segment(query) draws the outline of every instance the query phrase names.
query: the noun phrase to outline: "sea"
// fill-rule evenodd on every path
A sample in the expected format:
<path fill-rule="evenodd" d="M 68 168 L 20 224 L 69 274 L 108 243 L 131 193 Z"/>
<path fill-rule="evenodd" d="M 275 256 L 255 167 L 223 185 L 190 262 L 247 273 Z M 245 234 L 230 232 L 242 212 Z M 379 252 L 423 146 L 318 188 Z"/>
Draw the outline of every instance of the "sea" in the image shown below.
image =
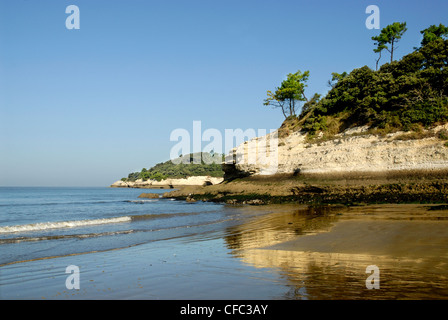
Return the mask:
<path fill-rule="evenodd" d="M 370 205 L 354 208 L 339 206 L 271 205 L 262 206 L 236 205 L 200 201 L 188 202 L 161 196 L 167 189 L 146 189 L 95 187 L 0 187 L 0 300 L 211 300 L 286 300 L 373 299 L 448 299 L 448 208 L 444 206 L 406 205 Z M 138 198 L 142 192 L 158 193 L 159 199 Z"/>
<path fill-rule="evenodd" d="M 145 190 L 129 188 L 43 187 L 0 187 L 0 194 L 0 265 L 22 262 L 33 260 L 123 248 L 151 242 L 184 237 L 194 237 L 203 239 L 220 238 L 224 229 L 236 224 L 251 216 L 238 209 L 209 202 L 189 203 L 168 198 L 162 198 L 162 194 L 168 190 L 161 189 L 148 190 L 149 192 L 161 194 L 159 199 L 143 199 L 137 197 Z"/>
<path fill-rule="evenodd" d="M 237 228 L 255 217 L 272 211 L 260 210 L 245 206 L 234 206 L 200 201 L 193 203 L 162 197 L 167 189 L 155 189 L 147 190 L 128 188 L 91 187 L 0 187 L 0 300 L 83 299 L 143 299 L 147 300 L 168 299 L 269 299 L 274 296 L 281 296 L 281 291 L 265 285 L 279 276 L 267 273 L 265 277 L 261 277 L 258 268 L 249 267 L 233 253 L 242 231 Z M 80 289 L 75 290 L 66 284 L 72 266 L 80 272 Z M 152 199 L 138 198 L 143 191 L 159 194 L 159 198 Z"/>

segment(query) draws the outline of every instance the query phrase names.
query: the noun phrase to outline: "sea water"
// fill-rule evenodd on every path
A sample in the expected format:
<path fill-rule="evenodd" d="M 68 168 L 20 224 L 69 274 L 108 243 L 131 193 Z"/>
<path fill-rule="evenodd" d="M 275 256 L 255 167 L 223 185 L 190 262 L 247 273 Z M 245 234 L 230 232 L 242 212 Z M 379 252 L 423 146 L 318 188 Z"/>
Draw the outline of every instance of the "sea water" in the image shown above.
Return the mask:
<path fill-rule="evenodd" d="M 163 188 L 150 191 L 161 195 L 159 199 L 147 199 L 137 198 L 143 190 L 127 188 L 78 188 L 60 187 L 56 188 L 38 187 L 1 187 L 0 195 L 0 265 L 24 261 L 74 254 L 102 251 L 127 247 L 154 241 L 182 237 L 203 235 L 205 238 L 217 236 L 224 225 L 229 226 L 243 218 L 240 211 L 218 204 L 205 202 L 189 203 L 162 197 Z"/>
<path fill-rule="evenodd" d="M 161 189 L 145 190 L 128 188 L 46 187 L 0 187 L 0 299 L 220 299 L 224 298 L 241 299 L 261 299 L 280 295 L 284 288 L 277 285 L 278 275 L 268 272 L 262 277 L 257 269 L 246 265 L 235 255 L 233 247 L 241 235 L 239 230 L 234 228 L 265 212 L 244 206 L 234 206 L 200 201 L 193 203 L 161 197 L 166 190 Z M 73 290 L 65 285 L 69 275 L 66 268 L 80 270 L 80 290 Z M 159 193 L 160 197 L 155 199 L 137 198 L 143 192 Z M 274 286 L 266 285 L 266 281 L 274 281 Z"/>

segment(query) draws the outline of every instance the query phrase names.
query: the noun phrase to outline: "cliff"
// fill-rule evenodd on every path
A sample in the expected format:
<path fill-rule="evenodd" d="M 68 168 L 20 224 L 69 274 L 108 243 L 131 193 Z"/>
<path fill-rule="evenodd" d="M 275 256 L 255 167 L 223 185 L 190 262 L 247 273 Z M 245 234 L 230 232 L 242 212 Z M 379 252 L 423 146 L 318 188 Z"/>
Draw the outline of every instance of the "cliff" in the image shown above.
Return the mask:
<path fill-rule="evenodd" d="M 334 74 L 330 90 L 323 98 L 317 93 L 309 100 L 304 97 L 303 92 L 309 72 L 291 74 L 274 93 L 269 90 L 265 105 L 281 108 L 286 118 L 281 127 L 270 134 L 247 141 L 231 150 L 225 158 L 223 168 L 225 181 L 221 184 L 194 188 L 187 187 L 168 193 L 169 197 L 237 203 L 241 202 L 254 204 L 280 202 L 313 203 L 353 203 L 446 202 L 448 191 L 448 74 L 448 40 L 435 36 L 430 41 L 398 61 L 385 64 L 375 71 L 366 66 L 341 74 Z M 302 101 L 306 101 L 302 106 L 301 113 L 296 116 L 293 106 Z"/>
<path fill-rule="evenodd" d="M 227 162 L 223 167 L 227 179 L 244 176 L 255 175 L 265 175 L 291 173 L 311 174 L 360 173 L 388 172 L 422 170 L 429 171 L 448 169 L 448 148 L 446 140 L 446 135 L 448 124 L 437 126 L 419 133 L 411 132 L 398 132 L 381 135 L 368 133 L 368 127 L 352 128 L 334 136 L 331 140 L 323 141 L 318 138 L 311 140 L 307 138 L 307 134 L 299 131 L 280 135 L 278 130 L 270 135 L 253 139 L 231 150 L 226 158 Z M 269 154 L 270 162 L 266 162 L 265 154 Z M 273 136 L 277 136 L 278 140 L 276 142 Z M 228 160 L 233 158 L 233 162 Z"/>
<path fill-rule="evenodd" d="M 135 182 L 127 181 L 122 181 L 120 180 L 113 183 L 110 187 L 137 188 L 173 188 L 181 186 L 197 186 L 212 185 L 217 184 L 223 181 L 223 178 L 212 177 L 208 176 L 192 176 L 187 178 L 181 179 L 165 179 L 160 181 L 154 180 L 148 180 L 144 181 L 141 179 L 136 180 Z"/>
<path fill-rule="evenodd" d="M 225 181 L 216 185 L 200 186 L 186 186 L 164 194 L 164 197 L 190 201 L 212 201 L 233 204 L 247 204 L 256 205 L 274 203 L 295 203 L 312 205 L 335 204 L 349 205 L 371 203 L 446 203 L 448 191 L 448 124 L 417 132 L 397 132 L 386 134 L 374 134 L 367 127 L 359 127 L 346 130 L 330 139 L 323 136 L 311 138 L 300 131 L 285 130 L 284 126 L 269 135 L 250 140 L 233 149 L 226 158 L 229 163 L 222 164 L 225 174 Z"/>

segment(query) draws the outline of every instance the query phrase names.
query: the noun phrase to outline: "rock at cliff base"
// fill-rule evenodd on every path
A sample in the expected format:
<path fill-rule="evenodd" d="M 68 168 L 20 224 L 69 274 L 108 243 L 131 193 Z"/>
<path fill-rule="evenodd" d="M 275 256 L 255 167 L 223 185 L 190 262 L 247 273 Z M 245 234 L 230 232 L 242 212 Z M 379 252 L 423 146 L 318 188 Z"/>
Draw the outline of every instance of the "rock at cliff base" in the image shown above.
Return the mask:
<path fill-rule="evenodd" d="M 146 198 L 153 199 L 157 198 L 157 200 L 160 196 L 159 194 L 155 193 L 143 193 L 137 197 L 140 198 Z"/>

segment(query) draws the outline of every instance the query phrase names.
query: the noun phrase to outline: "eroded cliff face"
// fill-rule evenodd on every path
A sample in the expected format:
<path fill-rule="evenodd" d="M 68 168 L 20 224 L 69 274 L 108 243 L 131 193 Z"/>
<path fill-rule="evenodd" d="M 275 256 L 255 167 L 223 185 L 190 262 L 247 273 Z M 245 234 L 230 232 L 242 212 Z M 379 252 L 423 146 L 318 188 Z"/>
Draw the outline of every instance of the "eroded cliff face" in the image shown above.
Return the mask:
<path fill-rule="evenodd" d="M 405 170 L 436 170 L 448 168 L 448 152 L 447 141 L 440 138 L 439 132 L 448 129 L 448 124 L 423 132 L 417 140 L 414 133 L 398 132 L 383 136 L 367 134 L 367 127 L 354 128 L 337 135 L 332 140 L 317 142 L 307 142 L 306 133 L 295 132 L 285 137 L 279 138 L 277 132 L 253 139 L 233 149 L 226 158 L 226 163 L 223 167 L 227 178 L 251 175 L 265 175 L 287 173 L 330 173 L 383 172 Z"/>
<path fill-rule="evenodd" d="M 154 180 L 150 180 L 144 181 L 141 179 L 139 179 L 134 182 L 121 181 L 121 180 L 114 182 L 110 187 L 118 187 L 141 188 L 172 188 L 180 186 L 195 186 L 212 185 L 217 184 L 225 180 L 222 178 L 206 176 L 193 176 L 183 179 L 167 179 L 159 181 Z"/>

